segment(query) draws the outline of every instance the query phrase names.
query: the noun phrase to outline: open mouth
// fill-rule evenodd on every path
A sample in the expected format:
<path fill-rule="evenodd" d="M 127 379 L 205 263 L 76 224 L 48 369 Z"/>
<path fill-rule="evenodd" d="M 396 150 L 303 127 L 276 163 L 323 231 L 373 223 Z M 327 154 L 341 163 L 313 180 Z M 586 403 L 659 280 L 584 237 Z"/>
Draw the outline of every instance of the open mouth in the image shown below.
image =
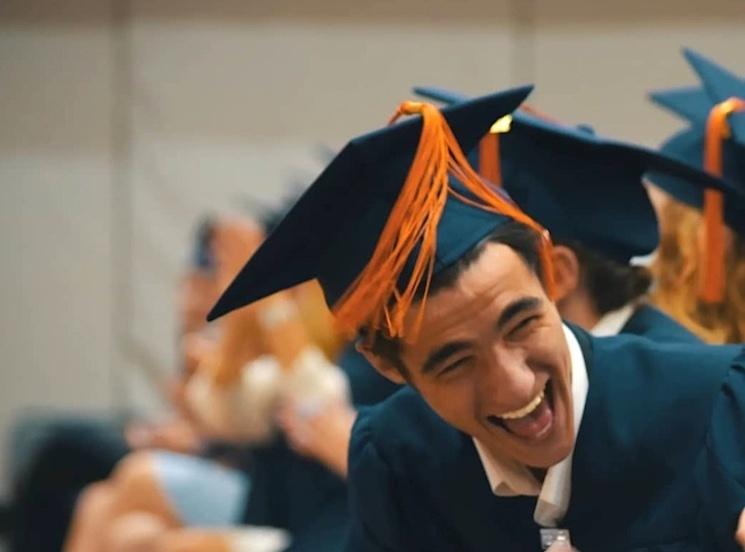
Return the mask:
<path fill-rule="evenodd" d="M 554 418 L 554 396 L 552 382 L 549 378 L 544 388 L 526 405 L 516 410 L 505 413 L 500 416 L 489 416 L 488 420 L 491 424 L 501 428 L 510 433 L 521 438 L 533 441 L 541 439 L 547 435 L 553 426 Z"/>

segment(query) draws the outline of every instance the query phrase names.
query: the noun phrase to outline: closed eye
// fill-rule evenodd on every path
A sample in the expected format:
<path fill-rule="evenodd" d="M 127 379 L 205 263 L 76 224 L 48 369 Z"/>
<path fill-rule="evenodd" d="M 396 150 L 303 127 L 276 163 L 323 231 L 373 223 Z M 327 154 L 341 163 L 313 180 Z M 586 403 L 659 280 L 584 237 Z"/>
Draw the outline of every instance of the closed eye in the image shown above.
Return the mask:
<path fill-rule="evenodd" d="M 515 326 L 508 334 L 508 338 L 512 339 L 516 339 L 521 337 L 524 332 L 536 321 L 540 319 L 541 315 L 535 314 L 524 319 Z"/>
<path fill-rule="evenodd" d="M 464 357 L 449 364 L 440 370 L 437 375 L 439 377 L 452 373 L 465 366 L 471 359 L 471 357 Z"/>

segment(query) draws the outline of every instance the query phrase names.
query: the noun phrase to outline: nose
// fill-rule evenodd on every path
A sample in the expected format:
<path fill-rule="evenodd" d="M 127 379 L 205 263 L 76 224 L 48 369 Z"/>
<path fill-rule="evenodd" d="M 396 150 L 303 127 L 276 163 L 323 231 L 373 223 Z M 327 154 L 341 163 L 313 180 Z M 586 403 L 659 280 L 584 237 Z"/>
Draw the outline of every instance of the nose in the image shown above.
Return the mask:
<path fill-rule="evenodd" d="M 479 409 L 484 416 L 497 415 L 504 412 L 521 408 L 534 398 L 536 390 L 536 375 L 530 367 L 525 354 L 520 351 L 495 348 L 486 358 L 484 364 L 479 367 L 476 385 L 476 396 L 478 397 Z"/>

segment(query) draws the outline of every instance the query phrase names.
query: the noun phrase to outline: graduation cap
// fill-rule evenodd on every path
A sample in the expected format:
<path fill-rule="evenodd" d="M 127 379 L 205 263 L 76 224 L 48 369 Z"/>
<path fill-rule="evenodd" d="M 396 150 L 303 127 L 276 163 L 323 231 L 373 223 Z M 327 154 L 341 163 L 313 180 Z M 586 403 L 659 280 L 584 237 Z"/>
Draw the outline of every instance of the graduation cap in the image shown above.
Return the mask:
<path fill-rule="evenodd" d="M 704 88 L 714 104 L 719 104 L 734 98 L 745 99 L 745 81 L 728 70 L 691 49 L 684 49 L 684 55 L 700 79 Z M 741 107 L 728 113 L 728 124 L 731 129 L 735 142 L 741 145 L 745 145 L 745 110 Z"/>
<path fill-rule="evenodd" d="M 742 174 L 742 182 L 745 186 L 745 152 L 740 153 L 734 143 L 728 142 L 723 143 L 723 174 L 725 178 L 729 176 L 721 188 L 724 198 L 724 222 L 738 234 L 745 236 L 745 191 L 741 191 L 735 184 L 734 175 Z M 674 134 L 661 145 L 660 151 L 684 161 L 702 166 L 705 146 L 705 137 L 702 131 L 694 127 L 689 127 Z M 695 208 L 703 209 L 705 193 L 705 189 L 686 180 L 655 172 L 650 172 L 645 177 L 680 201 Z"/>
<path fill-rule="evenodd" d="M 745 80 L 691 49 L 683 49 L 684 56 L 701 81 L 701 87 L 687 87 L 651 92 L 650 97 L 652 101 L 676 114 L 689 123 L 689 127 L 668 139 L 661 147 L 662 152 L 721 177 L 724 181 L 724 189 L 701 190 L 672 176 L 653 172 L 648 175 L 649 180 L 679 200 L 703 211 L 706 231 L 705 268 L 700 297 L 707 302 L 719 302 L 722 297 L 724 276 L 723 222 L 740 235 L 745 235 Z"/>
<path fill-rule="evenodd" d="M 600 137 L 588 126 L 571 127 L 546 118 L 535 111 L 525 112 L 524 106 L 513 114 L 509 131 L 498 134 L 499 180 L 504 189 L 523 211 L 547 228 L 555 240 L 576 241 L 595 251 L 625 264 L 633 257 L 651 253 L 658 246 L 659 234 L 657 220 L 647 193 L 642 184 L 642 175 L 653 166 L 666 174 L 675 174 L 685 182 L 692 180 L 700 186 L 718 184 L 718 179 L 647 148 Z M 464 96 L 438 88 L 418 87 L 414 91 L 423 96 L 451 104 L 465 100 Z M 478 153 L 478 165 L 490 151 L 480 147 Z"/>
<path fill-rule="evenodd" d="M 238 274 L 208 315 L 209 320 L 281 290 L 316 277 L 341 327 L 352 331 L 364 326 L 384 331 L 392 337 L 409 337 L 403 320 L 418 294 L 423 293 L 412 335 L 416 333 L 431 276 L 455 262 L 493 230 L 511 218 L 539 232 L 544 274 L 550 289 L 549 242 L 543 229 L 479 178 L 462 153 L 473 148 L 496 120 L 513 111 L 533 88 L 521 87 L 474 99 L 442 110 L 423 102 L 403 102 L 393 118 L 410 114 L 417 115 L 351 140 L 318 177 Z"/>
<path fill-rule="evenodd" d="M 683 54 L 702 82 L 701 87 L 684 87 L 650 92 L 650 99 L 655 103 L 679 116 L 689 123 L 688 130 L 675 135 L 663 144 L 662 151 L 696 166 L 705 168 L 705 152 L 707 132 L 711 135 L 712 147 L 717 148 L 715 142 L 721 142 L 722 162 L 720 167 L 711 167 L 706 169 L 718 173 L 734 188 L 745 192 L 745 102 L 745 79 L 740 78 L 721 66 L 690 49 L 684 49 Z M 691 197 L 698 196 L 688 191 L 681 200 L 689 203 Z M 663 177 L 658 185 L 666 189 L 666 183 Z M 697 140 L 701 148 L 696 149 L 692 147 Z M 679 186 L 669 191 L 674 194 L 679 190 Z M 713 127 L 707 131 L 711 119 Z"/>

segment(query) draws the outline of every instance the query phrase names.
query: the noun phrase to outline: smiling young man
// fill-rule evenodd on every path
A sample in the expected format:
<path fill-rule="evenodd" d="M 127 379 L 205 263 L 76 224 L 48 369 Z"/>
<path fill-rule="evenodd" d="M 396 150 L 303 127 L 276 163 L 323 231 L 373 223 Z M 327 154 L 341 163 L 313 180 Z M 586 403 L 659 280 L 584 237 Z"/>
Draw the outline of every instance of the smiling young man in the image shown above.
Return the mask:
<path fill-rule="evenodd" d="M 466 266 L 456 265 L 460 273 L 454 283 L 432 294 L 422 323 L 420 338 L 393 357 L 372 348 L 363 349 L 381 370 L 392 379 L 410 383 L 446 422 L 474 438 L 477 448 L 487 458 L 492 454 L 499 458 L 507 450 L 516 464 L 508 467 L 525 475 L 523 483 L 531 487 L 530 473 L 518 467 L 549 468 L 569 455 L 574 441 L 571 347 L 577 343 L 571 332 L 565 329 L 553 304 L 546 295 L 539 278 L 523 256 L 509 245 L 506 229 L 496 232 L 474 251 L 476 257 Z M 529 236 L 531 231 L 513 224 L 512 232 Z"/>
<path fill-rule="evenodd" d="M 231 284 L 210 315 L 214 318 L 305 279 L 318 278 L 340 324 L 361 334 L 360 349 L 383 375 L 409 386 L 380 405 L 361 412 L 354 426 L 349 461 L 350 498 L 354 513 L 348 551 L 535 551 L 541 547 L 540 528 L 568 529 L 572 543 L 581 550 L 737 550 L 734 538 L 737 520 L 745 504 L 745 441 L 740 433 L 745 421 L 745 368 L 741 348 L 659 344 L 635 337 L 595 338 L 562 322 L 554 304 L 549 235 L 505 196 L 495 192 L 473 172 L 461 151 L 470 151 L 495 120 L 516 108 L 528 91 L 519 89 L 476 99 L 438 111 L 431 105 L 407 102 L 397 112 L 422 115 L 351 141 L 325 170 Z M 687 172 L 672 162 L 670 171 Z"/>

